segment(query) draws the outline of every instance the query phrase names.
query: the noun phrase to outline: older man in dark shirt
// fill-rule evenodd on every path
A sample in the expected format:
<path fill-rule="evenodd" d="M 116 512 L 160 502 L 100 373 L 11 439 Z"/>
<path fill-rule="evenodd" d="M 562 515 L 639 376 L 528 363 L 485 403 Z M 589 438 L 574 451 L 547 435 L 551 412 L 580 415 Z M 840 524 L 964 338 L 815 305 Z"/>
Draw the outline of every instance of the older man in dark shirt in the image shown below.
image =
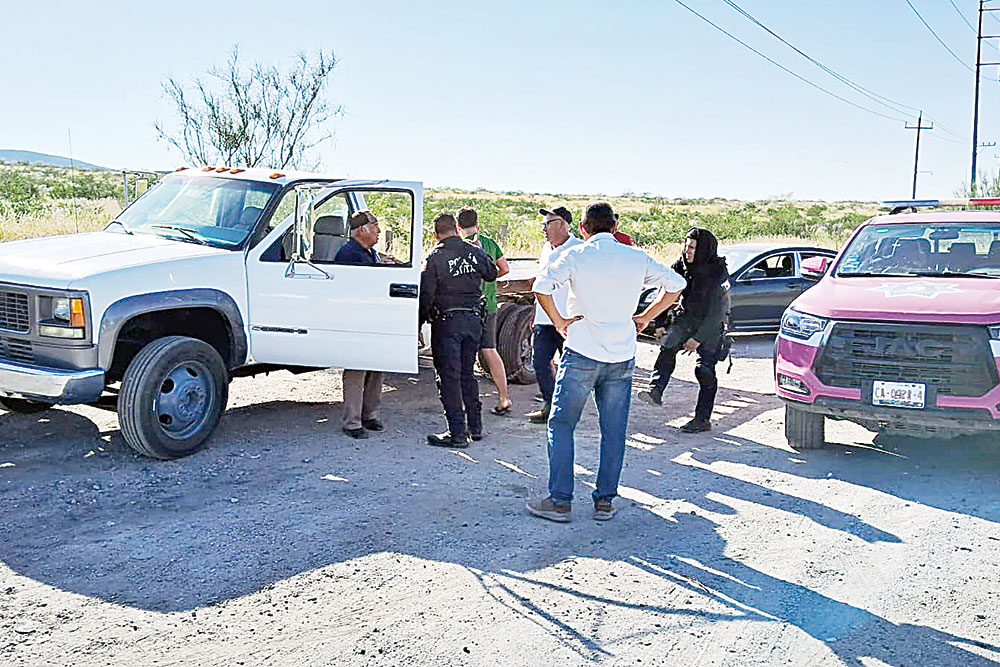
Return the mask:
<path fill-rule="evenodd" d="M 368 438 L 368 431 L 383 431 L 384 427 L 378 416 L 382 389 L 383 373 L 376 371 L 355 370 L 345 369 L 343 373 L 344 417 L 343 429 L 346 434 L 357 439 Z M 370 211 L 360 211 L 351 216 L 349 224 L 351 238 L 338 252 L 334 260 L 334 264 L 361 265 L 376 265 L 384 262 L 375 248 L 381 231 L 376 217 Z"/>

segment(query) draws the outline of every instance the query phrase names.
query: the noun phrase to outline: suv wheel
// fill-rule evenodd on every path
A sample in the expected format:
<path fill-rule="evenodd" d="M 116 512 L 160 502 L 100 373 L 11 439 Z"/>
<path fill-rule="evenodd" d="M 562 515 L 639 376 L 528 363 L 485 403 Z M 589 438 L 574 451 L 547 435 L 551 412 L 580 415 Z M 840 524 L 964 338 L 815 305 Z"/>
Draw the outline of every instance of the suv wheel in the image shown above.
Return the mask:
<path fill-rule="evenodd" d="M 118 401 L 118 412 L 123 436 L 129 447 L 142 454 L 161 459 L 170 459 L 188 455 L 201 446 L 215 428 L 228 401 L 228 371 L 219 353 L 205 342 L 190 337 L 170 336 L 147 344 L 131 361 L 124 376 Z"/>
<path fill-rule="evenodd" d="M 24 399 L 0 397 L 0 406 L 11 412 L 23 414 L 35 414 L 49 409 L 53 407 L 51 404 Z"/>
<path fill-rule="evenodd" d="M 823 415 L 800 410 L 786 403 L 785 410 L 785 433 L 788 444 L 793 447 L 800 450 L 819 449 L 825 445 L 825 419 Z"/>

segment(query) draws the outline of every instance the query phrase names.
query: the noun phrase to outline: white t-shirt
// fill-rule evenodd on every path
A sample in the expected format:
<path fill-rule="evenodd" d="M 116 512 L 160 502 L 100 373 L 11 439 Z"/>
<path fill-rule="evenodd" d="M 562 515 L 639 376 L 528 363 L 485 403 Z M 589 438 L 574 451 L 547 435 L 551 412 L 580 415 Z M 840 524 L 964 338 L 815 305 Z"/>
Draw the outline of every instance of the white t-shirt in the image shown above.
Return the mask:
<path fill-rule="evenodd" d="M 540 253 L 539 262 L 539 275 L 549 265 L 558 259 L 572 247 L 583 243 L 580 239 L 570 234 L 566 241 L 554 248 L 550 242 L 545 243 Z M 567 311 L 567 302 L 569 295 L 569 286 L 565 285 L 551 294 L 558 311 L 564 317 Z M 536 301 L 533 325 L 552 325 L 552 321 Z"/>
<path fill-rule="evenodd" d="M 635 358 L 637 332 L 632 318 L 644 285 L 653 285 L 672 293 L 681 292 L 686 286 L 685 279 L 669 267 L 656 261 L 640 249 L 620 243 L 609 233 L 599 233 L 567 250 L 556 260 L 549 263 L 534 282 L 533 292 L 551 295 L 565 285 L 570 286 L 566 317 L 583 316 L 584 318 L 569 325 L 566 347 L 593 360 L 606 363 L 619 363 Z"/>

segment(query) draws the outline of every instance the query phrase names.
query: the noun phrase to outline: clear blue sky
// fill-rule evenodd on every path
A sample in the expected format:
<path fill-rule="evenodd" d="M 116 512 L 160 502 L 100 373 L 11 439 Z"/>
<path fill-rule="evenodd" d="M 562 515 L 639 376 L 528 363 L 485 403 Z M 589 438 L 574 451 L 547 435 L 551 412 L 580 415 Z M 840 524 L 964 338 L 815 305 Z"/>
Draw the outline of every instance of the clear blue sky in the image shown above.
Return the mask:
<path fill-rule="evenodd" d="M 280 62 L 299 49 L 332 48 L 340 61 L 330 89 L 331 99 L 346 109 L 321 156 L 327 171 L 350 176 L 423 180 L 427 185 L 561 193 L 619 194 L 628 191 L 678 197 L 873 199 L 910 196 L 914 134 L 900 122 L 870 115 L 831 98 L 770 65 L 669 0 L 530 2 L 120 2 L 6 2 L 3 10 L 5 67 L 0 68 L 0 146 L 67 155 L 67 130 L 71 130 L 75 158 L 112 167 L 169 168 L 181 164 L 180 156 L 156 138 L 153 120 L 172 118 L 159 84 L 168 74 L 185 80 L 224 60 L 236 41 L 247 58 Z M 922 109 L 963 137 L 959 144 L 939 128 L 922 136 L 920 186 L 921 196 L 951 196 L 969 174 L 973 76 L 939 45 L 903 0 L 808 2 L 800 0 L 741 0 L 739 5 L 816 59 L 879 94 Z M 754 26 L 720 0 L 685 0 L 688 4 L 792 70 L 854 101 L 901 118 L 841 85 Z M 961 59 L 974 64 L 976 38 L 947 0 L 910 0 Z M 995 66 L 982 90 L 980 140 L 1000 140 L 1000 87 Z M 996 171 L 1000 149 L 987 147 L 980 154 L 980 166 Z M 975 26 L 976 0 L 953 0 Z M 1000 61 L 1000 51 L 984 47 L 985 60 Z M 1000 22 L 988 17 L 989 33 L 1000 34 Z"/>

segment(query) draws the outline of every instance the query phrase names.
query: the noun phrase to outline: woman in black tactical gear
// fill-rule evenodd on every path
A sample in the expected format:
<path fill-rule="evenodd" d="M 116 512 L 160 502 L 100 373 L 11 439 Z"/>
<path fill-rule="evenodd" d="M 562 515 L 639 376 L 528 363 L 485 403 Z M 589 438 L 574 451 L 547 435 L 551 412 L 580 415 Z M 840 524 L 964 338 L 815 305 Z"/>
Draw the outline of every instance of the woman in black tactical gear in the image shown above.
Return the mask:
<path fill-rule="evenodd" d="M 727 331 L 730 311 L 729 276 L 725 259 L 718 255 L 718 241 L 708 229 L 694 228 L 687 233 L 681 258 L 671 267 L 687 280 L 687 286 L 682 293 L 677 305 L 664 315 L 667 326 L 653 371 L 649 390 L 638 393 L 641 399 L 655 405 L 662 405 L 662 395 L 675 368 L 677 352 L 698 353 L 695 375 L 700 385 L 694 419 L 679 429 L 687 434 L 711 430 L 710 421 L 718 385 L 714 366 L 728 355 Z"/>

